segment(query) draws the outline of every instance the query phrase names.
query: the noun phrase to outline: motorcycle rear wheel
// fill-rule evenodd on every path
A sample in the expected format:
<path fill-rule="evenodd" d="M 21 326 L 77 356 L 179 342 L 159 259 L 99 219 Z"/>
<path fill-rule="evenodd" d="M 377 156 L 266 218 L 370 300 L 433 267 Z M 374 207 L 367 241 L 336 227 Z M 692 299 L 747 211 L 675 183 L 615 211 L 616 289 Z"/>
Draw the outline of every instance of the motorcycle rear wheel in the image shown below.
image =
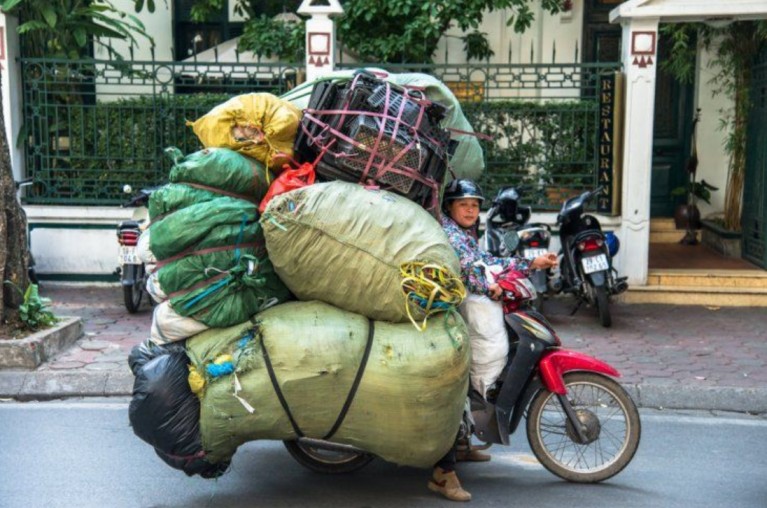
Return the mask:
<path fill-rule="evenodd" d="M 344 474 L 353 472 L 360 469 L 365 466 L 373 460 L 375 456 L 363 453 L 328 450 L 311 446 L 295 441 L 283 441 L 284 445 L 290 454 L 298 463 L 312 471 L 323 474 Z"/>
<path fill-rule="evenodd" d="M 144 290 L 142 286 L 144 279 L 144 265 L 136 265 L 131 267 L 133 274 L 133 284 L 129 286 L 122 286 L 125 306 L 129 313 L 133 314 L 138 312 L 142 299 Z M 123 270 L 128 270 L 129 265 L 124 265 Z"/>
<path fill-rule="evenodd" d="M 610 327 L 612 322 L 607 289 L 603 286 L 599 286 L 594 288 L 595 289 L 596 303 L 597 308 L 601 325 L 604 327 Z"/>
<path fill-rule="evenodd" d="M 542 389 L 534 398 L 530 405 L 527 420 L 527 435 L 532 451 L 544 467 L 554 474 L 568 481 L 579 483 L 596 483 L 612 477 L 624 469 L 632 459 L 638 447 L 641 433 L 641 425 L 638 411 L 631 397 L 616 381 L 599 374 L 584 372 L 575 372 L 564 375 L 568 399 L 585 429 L 587 443 L 581 443 L 567 417 L 557 395 Z"/>

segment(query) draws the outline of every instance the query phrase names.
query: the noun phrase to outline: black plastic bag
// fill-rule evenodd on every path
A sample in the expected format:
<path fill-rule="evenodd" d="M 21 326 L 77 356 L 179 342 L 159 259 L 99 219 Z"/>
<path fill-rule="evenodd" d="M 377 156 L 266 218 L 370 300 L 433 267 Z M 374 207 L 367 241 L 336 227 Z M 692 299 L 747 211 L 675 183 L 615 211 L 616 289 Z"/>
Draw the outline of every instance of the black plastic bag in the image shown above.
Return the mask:
<path fill-rule="evenodd" d="M 185 341 L 181 341 L 162 345 L 155 344 L 151 339 L 146 339 L 141 343 L 133 347 L 128 357 L 128 361 L 131 372 L 136 376 L 138 375 L 137 371 L 152 359 L 164 354 L 181 351 L 185 351 Z"/>
<path fill-rule="evenodd" d="M 129 406 L 129 419 L 136 435 L 154 447 L 172 456 L 188 457 L 199 455 L 202 450 L 199 427 L 200 405 L 198 398 L 192 393 L 187 381 L 189 360 L 184 350 L 179 350 L 154 357 L 137 369 L 136 378 L 134 382 L 133 397 Z"/>

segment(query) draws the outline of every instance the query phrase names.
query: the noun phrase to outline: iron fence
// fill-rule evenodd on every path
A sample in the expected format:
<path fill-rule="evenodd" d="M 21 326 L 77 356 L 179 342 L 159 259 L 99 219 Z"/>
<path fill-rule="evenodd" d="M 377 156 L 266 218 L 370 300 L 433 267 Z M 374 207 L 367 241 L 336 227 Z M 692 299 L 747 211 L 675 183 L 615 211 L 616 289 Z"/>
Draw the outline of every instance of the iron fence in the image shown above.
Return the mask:
<path fill-rule="evenodd" d="M 187 154 L 202 147 L 185 121 L 195 119 L 233 95 L 258 91 L 282 94 L 301 80 L 302 68 L 282 63 L 233 63 L 71 60 L 22 59 L 25 122 L 22 139 L 26 147 L 27 174 L 35 178 L 35 185 L 26 198 L 27 204 L 105 205 L 121 203 L 123 185 L 129 183 L 135 188 L 163 183 L 172 163 L 163 156 L 164 148 L 175 145 Z M 570 194 L 597 185 L 599 152 L 599 103 L 600 79 L 619 70 L 619 64 L 365 64 L 395 72 L 418 72 L 434 75 L 453 89 L 475 131 L 489 135 L 491 140 L 482 140 L 487 169 L 482 181 L 489 195 L 502 185 L 526 185 L 531 189 L 530 200 L 540 206 L 555 206 L 563 194 Z M 360 66 L 346 63 L 343 68 Z"/>

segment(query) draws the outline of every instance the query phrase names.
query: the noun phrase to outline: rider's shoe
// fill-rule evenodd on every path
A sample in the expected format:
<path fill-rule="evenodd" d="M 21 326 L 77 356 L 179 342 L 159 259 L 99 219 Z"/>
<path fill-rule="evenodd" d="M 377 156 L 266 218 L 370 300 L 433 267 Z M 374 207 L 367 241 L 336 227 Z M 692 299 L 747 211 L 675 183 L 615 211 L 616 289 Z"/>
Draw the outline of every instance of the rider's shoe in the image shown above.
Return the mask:
<path fill-rule="evenodd" d="M 463 450 L 459 448 L 456 452 L 456 462 L 487 462 L 491 460 L 491 454 L 483 453 L 473 446 L 468 449 L 463 449 Z"/>
<path fill-rule="evenodd" d="M 451 501 L 471 501 L 471 494 L 462 488 L 455 471 L 446 472 L 437 466 L 434 470 L 433 475 L 428 484 L 428 488 L 432 491 L 440 494 Z"/>

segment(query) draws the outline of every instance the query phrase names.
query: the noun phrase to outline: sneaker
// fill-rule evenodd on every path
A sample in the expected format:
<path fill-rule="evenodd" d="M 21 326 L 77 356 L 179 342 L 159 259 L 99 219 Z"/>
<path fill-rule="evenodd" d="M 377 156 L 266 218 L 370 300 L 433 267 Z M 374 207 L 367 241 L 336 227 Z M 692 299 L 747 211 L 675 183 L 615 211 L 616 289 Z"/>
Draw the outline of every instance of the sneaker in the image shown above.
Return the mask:
<path fill-rule="evenodd" d="M 452 501 L 459 501 L 463 502 L 471 500 L 471 494 L 462 488 L 455 471 L 446 472 L 438 467 L 434 469 L 433 475 L 428 484 L 429 490 L 439 494 Z"/>

